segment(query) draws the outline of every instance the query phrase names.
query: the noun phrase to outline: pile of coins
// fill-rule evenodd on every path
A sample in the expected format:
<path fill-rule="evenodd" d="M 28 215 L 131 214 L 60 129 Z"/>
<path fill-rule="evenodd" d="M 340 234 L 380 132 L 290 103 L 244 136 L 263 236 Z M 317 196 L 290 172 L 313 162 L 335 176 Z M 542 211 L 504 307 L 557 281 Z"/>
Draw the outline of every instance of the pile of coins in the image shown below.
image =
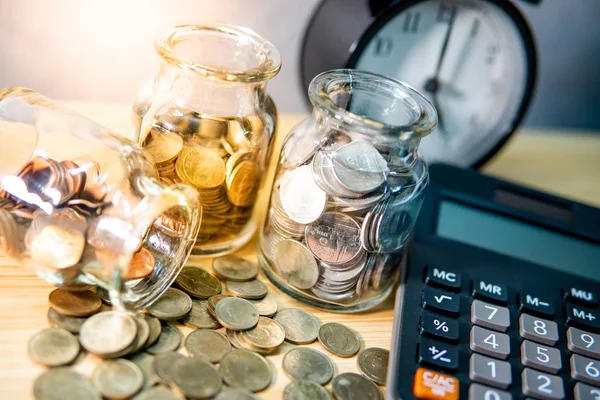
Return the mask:
<path fill-rule="evenodd" d="M 196 245 L 220 242 L 230 239 L 242 231 L 246 226 L 251 216 L 261 177 L 264 173 L 270 137 L 259 118 L 252 116 L 241 118 L 230 117 L 226 118 L 202 115 L 194 112 L 182 112 L 178 110 L 168 110 L 155 116 L 151 128 L 147 134 L 142 135 L 141 144 L 152 156 L 161 179 L 168 184 L 179 183 L 186 183 L 196 188 L 200 195 L 203 217 Z"/>
<path fill-rule="evenodd" d="M 372 144 L 363 140 L 353 140 L 350 136 L 339 133 L 333 134 L 322 140 L 315 140 L 312 136 L 294 132 L 283 147 L 281 162 L 271 197 L 271 204 L 261 243 L 262 251 L 278 276 L 288 285 L 329 302 L 346 304 L 379 292 L 393 283 L 401 257 L 401 249 L 412 228 L 411 213 L 404 210 L 413 203 L 414 184 L 406 191 L 391 176 L 386 160 Z"/>
<path fill-rule="evenodd" d="M 36 400 L 56 399 L 120 399 L 131 398 L 137 400 L 166 399 L 259 399 L 254 393 L 263 391 L 273 383 L 272 365 L 265 357 L 283 346 L 285 342 L 300 345 L 319 341 L 325 350 L 339 357 L 351 357 L 358 354 L 357 365 L 362 374 L 344 373 L 334 377 L 335 368 L 332 359 L 323 352 L 307 347 L 293 347 L 286 352 L 282 361 L 283 372 L 293 381 L 285 387 L 283 398 L 289 400 L 302 398 L 330 400 L 332 394 L 324 386 L 331 382 L 333 395 L 339 400 L 348 400 L 356 398 L 384 399 L 378 384 L 385 384 L 388 356 L 387 350 L 375 348 L 360 349 L 360 338 L 356 332 L 339 323 L 321 324 L 312 314 L 297 308 L 277 309 L 277 303 L 262 290 L 263 282 L 256 280 L 258 269 L 255 264 L 236 256 L 225 256 L 213 260 L 213 273 L 196 266 L 185 266 L 172 287 L 143 313 L 132 315 L 111 310 L 100 288 L 72 293 L 58 288 L 49 295 L 48 320 L 53 327 L 39 332 L 29 340 L 29 354 L 34 361 L 53 368 L 39 376 L 35 381 L 33 390 Z M 103 358 L 89 378 L 75 371 L 77 361 L 82 359 L 81 349 Z M 186 337 L 176 321 L 193 329 Z M 235 292 L 227 289 L 231 283 L 246 284 L 243 290 L 237 285 Z M 182 345 L 188 355 L 178 351 Z"/>

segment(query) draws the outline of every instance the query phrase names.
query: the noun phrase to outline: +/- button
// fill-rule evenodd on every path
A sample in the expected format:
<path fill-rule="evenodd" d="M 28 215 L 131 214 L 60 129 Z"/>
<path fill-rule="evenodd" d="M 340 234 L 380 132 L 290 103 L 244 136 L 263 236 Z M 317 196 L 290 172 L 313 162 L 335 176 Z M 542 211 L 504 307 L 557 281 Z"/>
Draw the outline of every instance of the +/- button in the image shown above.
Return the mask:
<path fill-rule="evenodd" d="M 426 287 L 423 293 L 423 307 L 427 309 L 439 311 L 454 315 L 458 314 L 460 309 L 460 300 L 458 295 L 430 287 Z"/>
<path fill-rule="evenodd" d="M 450 289 L 456 291 L 460 289 L 461 285 L 461 277 L 460 273 L 438 267 L 438 266 L 431 265 L 427 267 L 427 273 L 425 278 L 425 282 L 429 285 L 437 286 Z"/>
<path fill-rule="evenodd" d="M 443 374 L 423 368 L 418 368 L 415 374 L 413 389 L 413 393 L 416 398 L 426 400 L 459 400 L 459 380 L 452 376 Z"/>
<path fill-rule="evenodd" d="M 474 281 L 473 286 L 473 295 L 478 298 L 483 299 L 502 304 L 506 304 L 508 300 L 507 286 L 486 281 L 480 280 L 478 281 Z"/>
<path fill-rule="evenodd" d="M 456 371 L 458 368 L 458 351 L 455 347 L 436 341 L 423 338 L 420 343 L 419 358 L 419 363 L 423 364 L 427 364 L 434 367 L 445 369 L 451 371 Z"/>

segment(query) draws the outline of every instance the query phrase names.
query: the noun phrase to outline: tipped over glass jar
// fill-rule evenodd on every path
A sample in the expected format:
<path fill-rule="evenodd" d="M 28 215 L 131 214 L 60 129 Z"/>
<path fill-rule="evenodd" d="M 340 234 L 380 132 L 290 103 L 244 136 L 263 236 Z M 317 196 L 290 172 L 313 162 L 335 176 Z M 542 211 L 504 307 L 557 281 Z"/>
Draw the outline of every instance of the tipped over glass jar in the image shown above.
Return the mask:
<path fill-rule="evenodd" d="M 377 74 L 352 70 L 332 70 L 314 77 L 307 91 L 314 108 L 312 115 L 294 128 L 283 145 L 274 181 L 267 218 L 261 231 L 259 257 L 263 271 L 275 285 L 292 297 L 314 307 L 340 312 L 356 312 L 376 306 L 389 295 L 397 278 L 406 243 L 414 227 L 428 182 L 427 165 L 417 151 L 420 140 L 434 129 L 437 123 L 437 113 L 430 102 L 408 85 Z"/>

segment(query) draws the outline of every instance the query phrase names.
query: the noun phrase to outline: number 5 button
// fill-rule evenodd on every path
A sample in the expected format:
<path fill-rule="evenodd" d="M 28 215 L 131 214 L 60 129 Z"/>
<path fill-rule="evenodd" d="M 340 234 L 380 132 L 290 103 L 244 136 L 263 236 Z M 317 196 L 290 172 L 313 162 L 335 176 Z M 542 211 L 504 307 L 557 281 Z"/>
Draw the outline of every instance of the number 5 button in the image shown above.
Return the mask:
<path fill-rule="evenodd" d="M 524 340 L 521 346 L 521 363 L 526 366 L 552 373 L 556 373 L 562 368 L 561 355 L 559 350 L 551 347 L 543 346 L 527 340 Z"/>

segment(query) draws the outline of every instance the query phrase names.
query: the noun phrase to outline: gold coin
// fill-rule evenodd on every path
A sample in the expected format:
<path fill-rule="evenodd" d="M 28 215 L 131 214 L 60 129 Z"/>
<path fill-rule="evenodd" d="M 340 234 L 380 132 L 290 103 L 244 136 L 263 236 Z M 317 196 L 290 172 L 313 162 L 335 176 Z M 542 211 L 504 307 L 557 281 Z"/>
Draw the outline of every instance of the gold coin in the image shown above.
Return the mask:
<path fill-rule="evenodd" d="M 99 311 L 102 305 L 102 301 L 96 294 L 91 291 L 71 292 L 65 291 L 61 289 L 56 289 L 50 293 L 49 298 L 50 307 L 61 314 L 74 317 L 83 317 L 91 315 Z"/>
<path fill-rule="evenodd" d="M 199 267 L 191 266 L 184 266 L 175 282 L 179 288 L 191 296 L 203 299 L 207 299 L 210 297 L 221 293 L 222 289 L 221 282 L 213 275 Z"/>
<path fill-rule="evenodd" d="M 66 227 L 54 225 L 46 225 L 32 241 L 29 248 L 31 260 L 58 269 L 70 267 L 78 263 L 82 256 L 85 245 L 85 238 L 83 233 L 78 230 Z"/>
<path fill-rule="evenodd" d="M 226 163 L 226 172 L 227 176 L 230 176 L 237 165 L 244 161 L 251 160 L 252 156 L 252 153 L 248 151 L 238 151 L 233 154 L 229 158 Z"/>
<path fill-rule="evenodd" d="M 200 147 L 188 147 L 177 160 L 177 171 L 181 178 L 196 187 L 202 189 L 208 189 L 215 188 L 224 183 L 226 176 L 225 164 L 221 158 L 211 150 Z"/>
<path fill-rule="evenodd" d="M 260 177 L 257 164 L 251 161 L 243 161 L 235 168 L 227 180 L 228 197 L 232 204 L 242 207 L 246 207 L 251 205 L 255 199 L 257 189 Z"/>
<path fill-rule="evenodd" d="M 169 132 L 158 132 L 154 130 L 151 132 L 144 148 L 151 156 L 154 162 L 157 164 L 165 163 L 176 158 L 183 148 L 183 139 L 177 134 Z"/>

